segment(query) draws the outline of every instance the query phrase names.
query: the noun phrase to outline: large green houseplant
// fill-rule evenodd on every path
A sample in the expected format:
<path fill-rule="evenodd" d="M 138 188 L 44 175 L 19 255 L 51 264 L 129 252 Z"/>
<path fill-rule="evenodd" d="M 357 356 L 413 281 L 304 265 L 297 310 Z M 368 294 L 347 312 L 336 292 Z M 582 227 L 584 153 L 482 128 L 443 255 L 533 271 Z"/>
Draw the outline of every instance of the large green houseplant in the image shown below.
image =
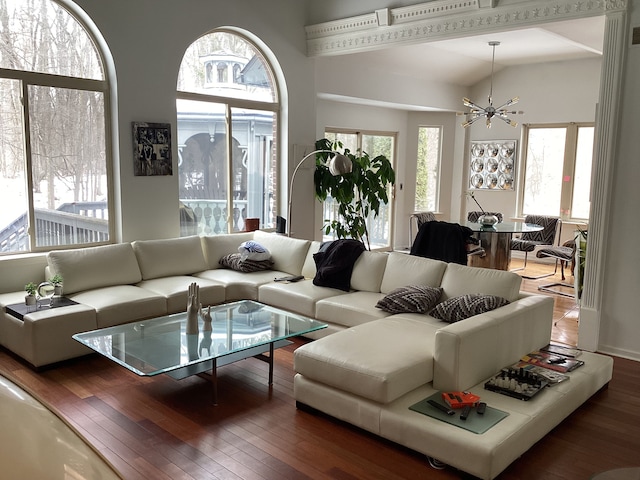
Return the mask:
<path fill-rule="evenodd" d="M 395 172 L 388 158 L 383 155 L 379 155 L 372 159 L 367 153 L 360 150 L 354 153 L 344 148 L 340 142 L 333 143 L 327 139 L 316 140 L 315 150 L 326 150 L 316 155 L 316 167 L 314 177 L 316 198 L 321 201 L 325 201 L 329 197 L 333 198 L 338 205 L 338 216 L 335 220 L 325 219 L 323 228 L 326 234 L 334 231 L 337 238 L 350 238 L 364 242 L 370 251 L 369 235 L 367 225 L 367 219 L 371 213 L 377 218 L 382 205 L 389 202 L 389 188 L 395 184 Z M 352 161 L 353 167 L 351 172 L 340 176 L 334 176 L 327 165 L 327 160 L 331 155 L 330 151 L 340 151 Z"/>

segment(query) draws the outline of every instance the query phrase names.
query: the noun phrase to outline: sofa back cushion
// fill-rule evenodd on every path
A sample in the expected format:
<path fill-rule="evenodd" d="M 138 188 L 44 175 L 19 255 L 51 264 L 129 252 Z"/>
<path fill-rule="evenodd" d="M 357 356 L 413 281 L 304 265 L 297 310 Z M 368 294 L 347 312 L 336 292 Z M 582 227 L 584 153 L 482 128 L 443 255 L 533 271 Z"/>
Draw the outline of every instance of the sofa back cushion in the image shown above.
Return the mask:
<path fill-rule="evenodd" d="M 385 269 L 387 262 L 388 254 L 379 252 L 364 251 L 355 262 L 351 278 L 351 288 L 358 291 L 365 291 L 379 293 Z"/>
<path fill-rule="evenodd" d="M 179 275 L 187 275 L 202 271 L 207 269 L 200 237 L 195 235 L 189 237 L 155 240 L 133 241 L 132 246 L 137 258 L 141 273 L 144 280 Z"/>
<path fill-rule="evenodd" d="M 298 239 L 258 230 L 254 232 L 254 240 L 267 248 L 271 253 L 274 264 L 272 269 L 295 275 L 300 275 L 311 242 L 307 240 Z"/>
<path fill-rule="evenodd" d="M 47 254 L 47 261 L 53 273 L 62 275 L 64 283 L 64 294 L 69 294 L 108 286 L 134 284 L 142 280 L 141 272 L 132 245 L 128 243 L 117 244 L 69 250 L 52 251 Z"/>
<path fill-rule="evenodd" d="M 440 285 L 444 272 L 447 267 L 447 263 L 437 260 L 395 252 L 390 252 L 388 256 L 385 269 L 380 288 L 381 293 L 387 294 L 397 288 L 409 285 L 423 285 L 436 287 Z"/>
<path fill-rule="evenodd" d="M 316 274 L 316 265 L 314 260 L 313 255 L 319 251 L 322 242 L 316 241 L 312 241 L 307 252 L 303 265 L 301 274 L 306 278 L 314 278 Z"/>
<path fill-rule="evenodd" d="M 442 300 L 445 300 L 467 294 L 482 294 L 500 296 L 511 302 L 518 300 L 522 277 L 515 273 L 501 270 L 471 267 L 451 263 L 448 264 L 442 280 L 443 293 Z"/>
<path fill-rule="evenodd" d="M 244 242 L 253 239 L 253 232 L 242 232 L 244 233 L 213 235 L 201 237 L 202 247 L 206 261 L 206 269 L 217 269 L 223 267 L 218 263 L 221 258 L 229 254 L 238 253 L 238 247 Z"/>

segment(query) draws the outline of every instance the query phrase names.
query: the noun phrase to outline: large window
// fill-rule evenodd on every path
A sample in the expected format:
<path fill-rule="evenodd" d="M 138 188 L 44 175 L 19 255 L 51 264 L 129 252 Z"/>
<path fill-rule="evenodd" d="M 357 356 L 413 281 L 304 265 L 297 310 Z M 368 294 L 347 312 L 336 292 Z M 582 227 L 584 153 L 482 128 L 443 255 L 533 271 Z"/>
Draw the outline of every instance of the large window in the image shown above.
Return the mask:
<path fill-rule="evenodd" d="M 440 161 L 441 155 L 441 137 L 442 127 L 420 126 L 418 130 L 418 147 L 416 173 L 416 185 L 415 202 L 414 207 L 415 211 L 430 211 L 434 212 L 438 210 L 439 184 Z"/>
<path fill-rule="evenodd" d="M 108 110 L 108 87 L 101 57 L 95 43 L 87 30 L 70 12 L 52 0 L 4 0 L 0 9 L 1 40 L 0 45 L 0 192 L 0 253 L 43 250 L 58 246 L 84 245 L 109 241 L 111 237 L 108 212 L 110 184 L 109 153 L 105 118 Z"/>
<path fill-rule="evenodd" d="M 333 142 L 341 142 L 344 148 L 352 152 L 363 151 L 368 153 L 371 158 L 381 155 L 386 156 L 393 166 L 395 162 L 395 149 L 396 135 L 392 133 L 356 131 L 326 128 L 324 137 Z M 378 217 L 374 217 L 372 213 L 367 222 L 367 227 L 371 248 L 382 249 L 390 247 L 392 241 L 391 234 L 393 227 L 392 216 L 392 203 L 381 205 Z M 330 221 L 337 216 L 337 204 L 330 197 L 323 203 L 323 217 L 324 221 Z M 390 190 L 387 197 L 393 202 L 393 196 Z M 326 241 L 333 238 L 325 236 Z"/>
<path fill-rule="evenodd" d="M 180 68 L 177 91 L 177 125 L 179 149 L 179 187 L 182 234 L 218 234 L 245 230 L 245 218 L 259 218 L 260 228 L 275 228 L 277 184 L 277 114 L 280 108 L 272 69 L 259 49 L 245 37 L 230 31 L 216 31 L 200 38 L 187 49 Z"/>
<path fill-rule="evenodd" d="M 558 125 L 530 125 L 525 127 L 524 186 L 521 199 L 521 215 L 534 214 L 560 216 L 564 219 L 580 221 L 587 220 L 589 215 L 589 196 L 594 135 L 594 128 L 592 124 L 572 124 Z"/>

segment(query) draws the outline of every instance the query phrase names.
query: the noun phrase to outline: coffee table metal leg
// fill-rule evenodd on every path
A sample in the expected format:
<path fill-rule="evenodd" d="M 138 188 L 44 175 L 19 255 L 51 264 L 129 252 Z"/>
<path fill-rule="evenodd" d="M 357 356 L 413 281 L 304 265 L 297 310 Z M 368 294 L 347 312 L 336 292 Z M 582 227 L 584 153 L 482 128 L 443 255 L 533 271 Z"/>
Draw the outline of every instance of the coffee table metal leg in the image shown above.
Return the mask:
<path fill-rule="evenodd" d="M 211 381 L 213 393 L 212 394 L 213 404 L 217 406 L 218 404 L 218 392 L 217 369 L 217 359 L 213 357 L 212 362 Z"/>
<path fill-rule="evenodd" d="M 269 368 L 269 374 L 268 385 L 272 386 L 273 382 L 273 376 L 274 354 L 274 344 L 272 341 L 269 345 L 269 362 L 268 360 Z"/>

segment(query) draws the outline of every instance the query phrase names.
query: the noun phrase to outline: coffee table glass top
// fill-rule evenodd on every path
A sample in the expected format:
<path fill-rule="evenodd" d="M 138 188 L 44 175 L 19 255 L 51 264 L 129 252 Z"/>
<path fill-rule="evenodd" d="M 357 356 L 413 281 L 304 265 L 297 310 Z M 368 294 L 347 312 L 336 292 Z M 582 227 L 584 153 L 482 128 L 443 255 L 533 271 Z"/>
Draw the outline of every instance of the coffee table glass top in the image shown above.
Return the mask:
<path fill-rule="evenodd" d="M 326 324 L 304 316 L 292 313 L 253 301 L 246 300 L 211 307 L 212 331 L 203 331 L 203 321 L 199 320 L 199 334 L 186 335 L 186 312 L 106 328 L 73 335 L 74 339 L 139 375 L 151 376 L 175 370 L 246 351 L 252 351 L 289 338 L 325 328 Z"/>

